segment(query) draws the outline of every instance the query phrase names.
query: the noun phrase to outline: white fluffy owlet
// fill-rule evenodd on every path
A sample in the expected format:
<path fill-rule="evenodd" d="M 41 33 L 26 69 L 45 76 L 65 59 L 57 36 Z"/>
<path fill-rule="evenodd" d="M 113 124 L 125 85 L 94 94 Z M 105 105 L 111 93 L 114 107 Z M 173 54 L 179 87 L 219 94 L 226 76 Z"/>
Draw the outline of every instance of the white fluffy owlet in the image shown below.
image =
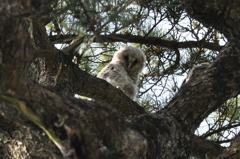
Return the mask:
<path fill-rule="evenodd" d="M 117 51 L 114 55 L 110 63 L 109 63 L 101 70 L 97 76 L 97 77 L 105 80 L 114 86 L 118 88 L 123 91 L 126 95 L 133 99 L 135 99 L 137 93 L 139 76 L 144 66 L 145 66 L 146 58 L 143 52 L 143 51 L 138 48 L 131 46 L 126 46 Z"/>

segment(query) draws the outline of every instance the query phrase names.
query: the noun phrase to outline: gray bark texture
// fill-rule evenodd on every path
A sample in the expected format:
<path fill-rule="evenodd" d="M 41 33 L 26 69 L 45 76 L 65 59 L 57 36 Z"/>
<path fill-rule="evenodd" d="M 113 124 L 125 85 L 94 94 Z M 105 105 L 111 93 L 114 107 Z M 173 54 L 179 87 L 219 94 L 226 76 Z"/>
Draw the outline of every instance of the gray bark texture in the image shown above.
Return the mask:
<path fill-rule="evenodd" d="M 29 0 L 5 0 L 0 2 L 0 94 L 0 158 L 33 158 L 59 159 L 63 158 L 88 159 L 146 159 L 186 159 L 193 155 L 203 159 L 207 156 L 219 158 L 240 158 L 239 136 L 234 140 L 228 149 L 194 136 L 194 132 L 201 122 L 205 118 L 228 99 L 239 94 L 240 86 L 240 10 L 239 12 L 240 2 L 232 0 L 209 1 L 205 0 L 181 0 L 189 15 L 208 26 L 212 26 L 224 34 L 229 41 L 215 61 L 204 71 L 200 75 L 202 80 L 191 80 L 185 84 L 164 109 L 152 114 L 146 114 L 142 107 L 131 100 L 120 91 L 102 80 L 92 76 L 81 70 L 71 60 L 71 56 L 62 51 L 55 48 L 48 38 L 45 28 L 39 17 L 47 16 L 51 11 L 42 8 L 51 5 L 54 1 L 44 0 L 36 2 Z M 92 97 L 96 102 L 86 101 L 72 97 L 75 93 Z"/>

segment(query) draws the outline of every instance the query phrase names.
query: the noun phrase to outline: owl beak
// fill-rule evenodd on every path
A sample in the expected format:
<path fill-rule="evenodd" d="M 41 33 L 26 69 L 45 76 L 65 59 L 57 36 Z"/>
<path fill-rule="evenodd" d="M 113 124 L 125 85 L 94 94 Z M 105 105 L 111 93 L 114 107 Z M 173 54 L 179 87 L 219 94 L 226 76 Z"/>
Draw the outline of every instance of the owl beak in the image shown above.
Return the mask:
<path fill-rule="evenodd" d="M 130 69 L 131 68 L 134 61 L 135 60 L 130 59 L 128 65 L 128 69 Z"/>

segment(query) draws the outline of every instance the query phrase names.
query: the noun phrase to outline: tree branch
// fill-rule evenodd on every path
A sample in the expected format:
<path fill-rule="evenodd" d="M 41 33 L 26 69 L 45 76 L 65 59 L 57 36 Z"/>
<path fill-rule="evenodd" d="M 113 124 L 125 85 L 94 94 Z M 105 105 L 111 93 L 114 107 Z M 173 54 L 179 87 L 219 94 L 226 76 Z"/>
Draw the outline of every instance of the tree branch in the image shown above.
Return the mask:
<path fill-rule="evenodd" d="M 233 124 L 227 125 L 222 127 L 207 133 L 201 136 L 204 138 L 208 137 L 214 134 L 219 133 L 222 131 L 227 130 L 233 128 L 238 128 L 236 127 L 240 126 L 240 123 L 236 124 L 232 125 Z"/>
<path fill-rule="evenodd" d="M 161 76 L 165 76 L 164 75 L 172 73 L 174 69 L 178 66 L 179 66 L 180 60 L 180 53 L 178 49 L 174 49 L 176 55 L 176 59 L 174 63 L 173 61 L 173 64 L 168 67 L 164 70 L 162 72 L 158 73 L 151 74 L 151 76 L 159 76 L 157 77 Z"/>
<path fill-rule="evenodd" d="M 1 99 L 0 107 L 1 111 L 0 118 L 1 123 L 0 124 L 1 129 L 0 130 L 1 140 L 0 144 L 1 148 L 0 158 L 4 159 L 7 158 L 27 158 L 40 159 L 44 158 L 55 159 L 53 158 L 63 159 L 62 155 L 59 150 L 49 139 L 45 134 L 41 132 L 39 128 L 38 128 L 32 124 L 24 124 L 23 122 L 25 119 L 12 105 L 8 104 L 4 104 Z M 11 115 L 13 120 L 9 120 Z"/>
<path fill-rule="evenodd" d="M 205 155 L 210 156 L 211 159 L 215 157 L 225 149 L 221 146 L 212 141 L 209 141 L 200 137 L 193 135 L 192 138 L 192 150 L 191 155 L 195 157 L 200 157 L 198 158 L 205 159 L 206 157 L 207 156 Z"/>
<path fill-rule="evenodd" d="M 239 134 L 235 136 L 235 137 L 231 143 L 230 147 L 227 148 L 221 153 L 216 157 L 219 159 L 235 159 L 240 158 L 240 132 Z"/>
<path fill-rule="evenodd" d="M 132 158 L 137 158 L 146 154 L 146 140 L 137 132 L 127 128 L 123 118 L 117 111 L 113 110 L 109 107 L 91 102 L 81 100 L 77 99 L 59 96 L 53 92 L 49 91 L 44 88 L 30 82 L 25 85 L 27 87 L 22 87 L 23 90 L 28 91 L 31 96 L 19 97 L 9 94 L 0 94 L 0 98 L 17 106 L 17 108 L 26 118 L 34 123 L 42 129 L 61 151 L 65 157 L 74 156 L 81 158 L 94 158 L 99 156 L 99 141 L 102 141 L 104 146 L 108 147 L 110 154 L 113 153 L 117 154 L 120 153 L 125 156 L 135 156 Z M 43 103 L 41 98 L 39 98 L 39 93 L 46 97 Z M 64 137 L 60 137 L 64 134 L 68 135 Z"/>
<path fill-rule="evenodd" d="M 87 96 L 97 100 L 107 104 L 115 108 L 119 111 L 125 115 L 135 115 L 144 114 L 146 113 L 143 107 L 139 106 L 136 102 L 133 101 L 128 97 L 120 90 L 112 86 L 112 85 L 105 81 L 101 79 L 95 77 L 81 70 L 80 70 L 78 66 L 72 63 L 71 63 L 66 70 L 63 84 L 66 84 L 67 80 L 74 83 L 68 83 L 73 86 L 72 88 L 76 94 Z M 59 81 L 59 83 L 57 84 L 59 84 L 63 81 Z"/>
<path fill-rule="evenodd" d="M 231 47 L 233 46 L 227 45 L 222 51 L 218 58 L 205 70 L 199 73 L 198 78 L 190 79 L 179 91 L 175 96 L 164 109 L 167 111 L 174 112 L 173 114 L 178 120 L 183 122 L 186 126 L 190 128 L 193 133 L 199 125 L 203 119 L 207 117 L 210 113 L 224 103 L 226 100 L 236 96 L 239 92 L 240 88 L 240 58 L 238 52 Z"/>
<path fill-rule="evenodd" d="M 219 51 L 224 47 L 215 43 L 211 43 L 202 41 L 191 41 L 181 42 L 165 40 L 159 38 L 153 37 L 146 37 L 128 34 L 112 34 L 110 35 L 99 35 L 98 37 L 94 38 L 93 42 L 130 42 L 135 43 L 146 44 L 164 47 L 172 49 L 183 48 L 204 48 L 217 51 Z M 74 39 L 78 36 L 76 35 L 59 35 L 57 36 L 51 36 L 49 37 L 52 42 L 56 44 L 57 43 L 70 43 L 72 39 Z"/>

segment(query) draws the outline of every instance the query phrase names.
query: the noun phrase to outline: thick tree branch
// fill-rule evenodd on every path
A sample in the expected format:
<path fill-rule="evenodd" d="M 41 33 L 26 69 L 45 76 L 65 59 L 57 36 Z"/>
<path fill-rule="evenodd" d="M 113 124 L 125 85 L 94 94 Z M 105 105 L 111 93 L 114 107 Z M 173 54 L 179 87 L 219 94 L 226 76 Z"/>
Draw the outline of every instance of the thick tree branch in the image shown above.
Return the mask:
<path fill-rule="evenodd" d="M 144 108 L 140 106 L 135 102 L 133 101 L 128 97 L 120 90 L 112 86 L 112 85 L 105 81 L 101 79 L 94 77 L 91 75 L 85 72 L 80 70 L 79 68 L 75 66 L 74 73 L 75 71 L 75 77 L 71 77 L 74 78 L 78 81 L 74 84 L 74 92 L 78 94 L 87 96 L 107 104 L 115 108 L 119 111 L 125 115 L 134 115 L 145 114 Z M 81 79 L 83 80 L 78 80 L 76 79 Z M 88 84 L 91 83 L 91 85 Z"/>
<path fill-rule="evenodd" d="M 172 49 L 183 48 L 206 48 L 212 50 L 219 51 L 224 47 L 215 43 L 211 43 L 202 41 L 196 42 L 198 41 L 191 41 L 181 42 L 165 40 L 159 38 L 151 37 L 146 37 L 128 34 L 113 34 L 111 35 L 99 35 L 98 37 L 94 38 L 93 42 L 130 42 L 135 43 L 146 44 L 164 47 Z M 55 43 L 69 43 L 78 36 L 74 35 L 59 35 L 57 36 L 51 36 L 49 37 L 52 42 Z"/>
<path fill-rule="evenodd" d="M 155 114 L 150 114 L 138 116 L 131 118 L 128 119 L 130 128 L 136 130 L 142 134 L 147 140 L 148 144 L 148 151 L 146 157 L 150 159 L 155 158 L 159 158 L 157 157 L 161 156 L 161 158 L 173 158 L 186 159 L 190 154 L 190 149 L 186 148 L 189 147 L 191 143 L 191 138 L 189 134 L 188 129 L 179 125 L 179 123 L 172 115 L 167 112 L 161 112 L 163 113 Z M 184 150 L 184 153 L 180 153 L 183 152 Z"/>
<path fill-rule="evenodd" d="M 192 150 L 191 155 L 197 157 L 201 159 L 205 159 L 207 155 L 208 156 L 212 156 L 210 157 L 211 159 L 215 157 L 224 150 L 224 148 L 217 144 L 212 141 L 209 141 L 207 140 L 194 135 L 192 137 Z"/>
<path fill-rule="evenodd" d="M 135 152 L 140 154 L 131 154 L 135 157 L 144 155 L 146 152 L 146 141 L 136 132 L 125 127 L 123 118 L 116 111 L 112 110 L 105 106 L 91 102 L 84 101 L 82 100 L 64 97 L 65 98 L 60 97 L 56 94 L 34 84 L 28 83 L 26 88 L 21 87 L 27 91 L 32 95 L 28 97 L 17 97 L 7 94 L 1 94 L 0 97 L 6 101 L 10 102 L 17 106 L 18 110 L 30 120 L 41 128 L 62 152 L 64 156 L 72 155 L 71 153 L 74 149 L 75 155 L 79 158 L 93 158 L 99 155 L 99 141 L 103 141 L 104 146 L 108 148 L 110 152 L 120 153 L 127 157 L 130 154 L 125 154 L 125 149 L 127 153 L 130 148 Z M 39 99 L 39 93 L 44 95 L 46 98 L 43 104 L 42 99 Z M 67 133 L 67 137 L 61 138 L 62 134 L 64 134 Z M 138 145 L 135 150 L 133 145 Z M 30 97 L 32 101 L 28 101 Z M 74 137 L 74 141 L 70 140 Z M 135 143 L 140 142 L 139 145 Z M 61 122 L 57 124 L 59 120 Z M 101 114 L 100 116 L 96 114 Z"/>
<path fill-rule="evenodd" d="M 4 159 L 11 158 L 25 158 L 40 159 L 44 158 L 55 159 L 53 158 L 63 159 L 62 155 L 58 149 L 41 130 L 36 127 L 33 126 L 33 124 L 24 124 L 23 121 L 25 120 L 23 116 L 18 113 L 12 113 L 17 111 L 12 105 L 8 105 L 4 104 L 1 100 L 0 107 L 1 111 L 0 120 L 1 121 L 0 126 L 0 132 L 1 140 L 0 144 L 1 148 L 0 158 Z M 9 120 L 9 116 L 13 116 L 12 117 L 13 120 Z"/>
<path fill-rule="evenodd" d="M 222 51 L 218 58 L 204 71 L 196 76 L 200 78 L 194 78 L 185 84 L 175 96 L 164 109 L 169 112 L 172 112 L 175 117 L 183 122 L 183 124 L 187 124 L 186 126 L 190 128 L 193 133 L 204 118 L 205 118 L 214 110 L 224 103 L 228 99 L 235 96 L 239 93 L 240 87 L 240 58 L 238 52 L 231 47 L 233 46 L 227 45 Z"/>
<path fill-rule="evenodd" d="M 77 94 L 89 97 L 94 99 L 99 102 L 108 104 L 109 105 L 115 108 L 120 112 L 127 116 L 131 115 L 135 115 L 144 114 L 146 113 L 143 107 L 139 106 L 136 102 L 133 101 L 128 97 L 120 90 L 114 87 L 110 84 L 107 82 L 103 80 L 93 76 L 81 70 L 80 69 L 76 64 L 74 64 L 70 58 L 63 58 L 67 56 L 62 56 L 62 68 L 60 68 L 59 72 L 61 72 L 59 76 L 55 87 L 56 91 L 61 92 L 65 92 Z M 68 91 L 61 89 L 65 88 L 68 87 Z M 58 53 L 61 54 L 61 52 Z"/>
<path fill-rule="evenodd" d="M 239 134 L 235 136 L 235 137 L 231 143 L 230 147 L 227 148 L 221 153 L 216 157 L 219 159 L 236 159 L 240 158 L 240 132 Z"/>

